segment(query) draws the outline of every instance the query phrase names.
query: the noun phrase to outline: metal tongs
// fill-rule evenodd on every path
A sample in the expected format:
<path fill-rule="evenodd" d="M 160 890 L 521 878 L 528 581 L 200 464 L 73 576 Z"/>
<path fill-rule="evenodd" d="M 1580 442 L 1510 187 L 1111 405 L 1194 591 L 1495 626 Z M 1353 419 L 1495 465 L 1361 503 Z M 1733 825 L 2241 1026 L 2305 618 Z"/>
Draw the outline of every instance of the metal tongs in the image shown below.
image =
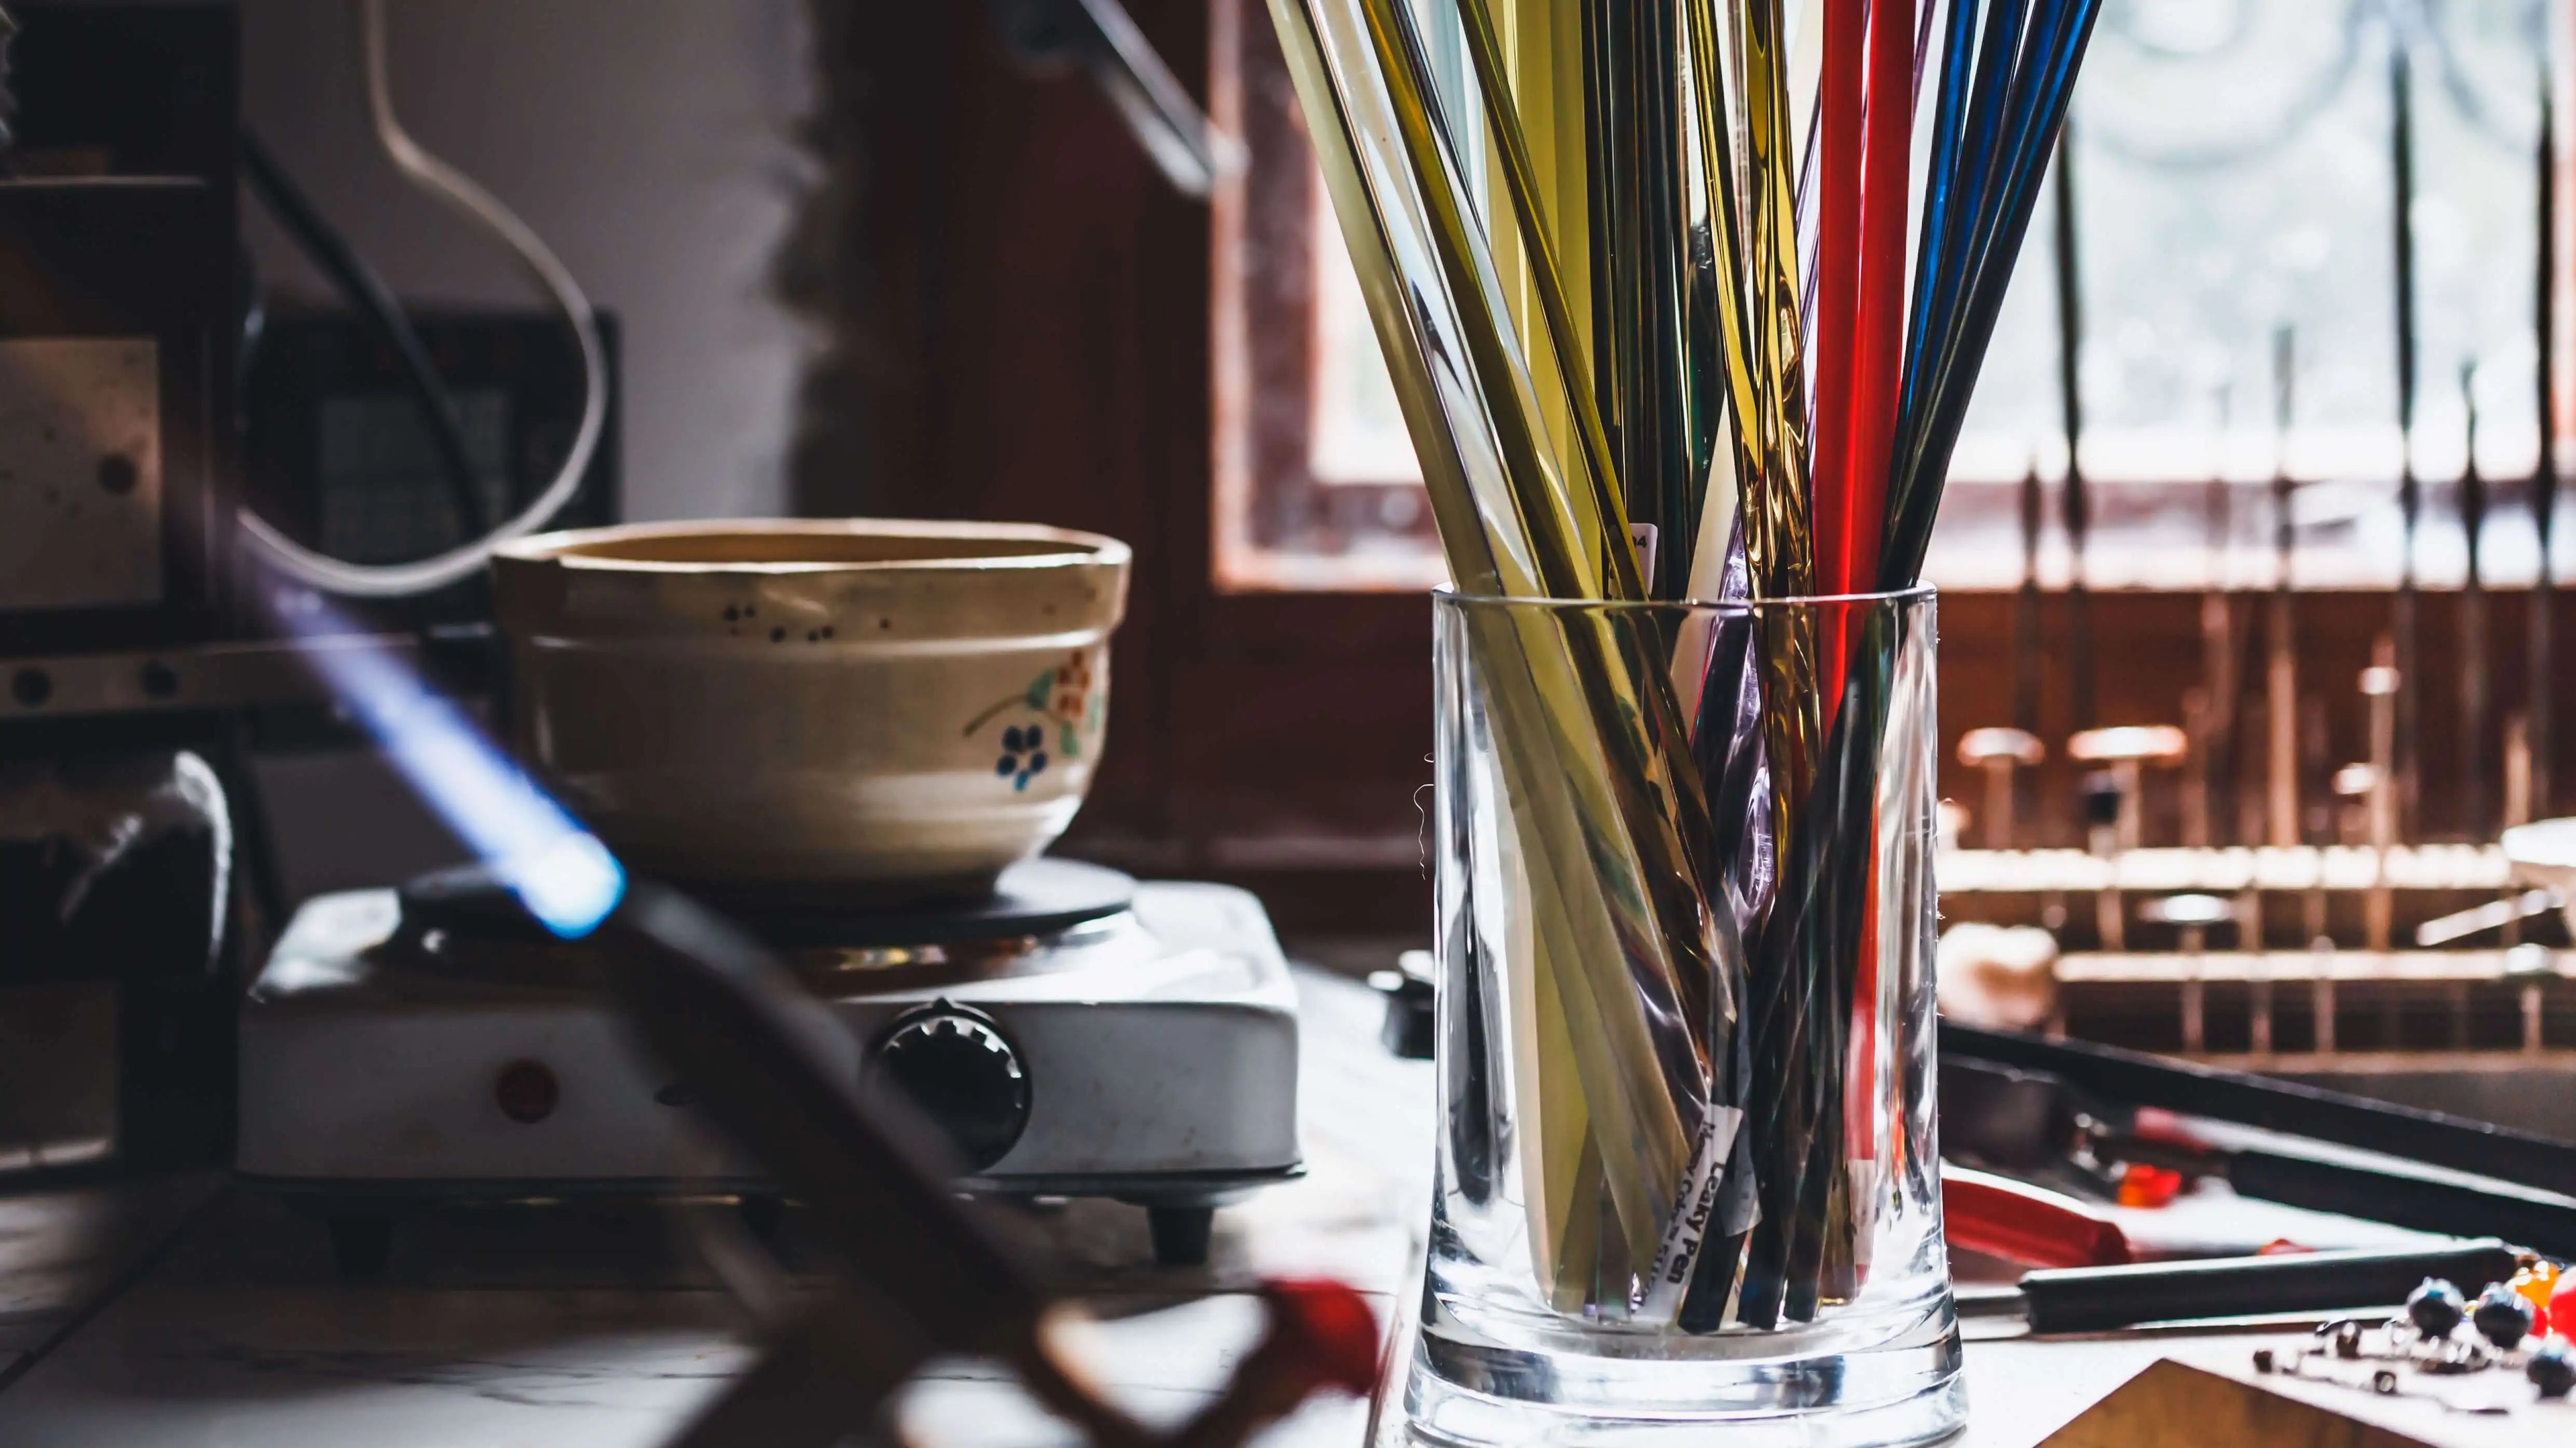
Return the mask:
<path fill-rule="evenodd" d="M 1006 48 L 1025 70 L 1046 75 L 1076 65 L 1087 71 L 1142 148 L 1174 189 L 1203 200 L 1242 165 L 1242 148 L 1236 140 L 1220 131 L 1185 89 L 1117 0 L 991 0 L 993 18 Z"/>
<path fill-rule="evenodd" d="M 1230 1448 L 1322 1386 L 1366 1394 L 1375 1379 L 1375 1316 L 1351 1288 L 1325 1281 L 1267 1281 L 1268 1330 L 1211 1406 L 1173 1430 L 1149 1429 L 1104 1400 L 1064 1364 L 1055 1341 L 1074 1310 L 1040 1287 L 954 1200 L 934 1129 L 884 1102 L 863 1101 L 835 1022 L 754 941 L 676 892 L 636 881 L 598 930 L 598 943 L 613 954 L 612 988 L 656 1056 L 678 1072 L 721 1130 L 771 1172 L 781 1190 L 811 1206 L 816 1222 L 856 1270 L 844 1295 L 792 1324 L 675 1442 L 688 1448 L 821 1448 L 872 1428 L 888 1396 L 933 1356 L 969 1355 L 1007 1363 L 1040 1402 L 1102 1448 Z"/>

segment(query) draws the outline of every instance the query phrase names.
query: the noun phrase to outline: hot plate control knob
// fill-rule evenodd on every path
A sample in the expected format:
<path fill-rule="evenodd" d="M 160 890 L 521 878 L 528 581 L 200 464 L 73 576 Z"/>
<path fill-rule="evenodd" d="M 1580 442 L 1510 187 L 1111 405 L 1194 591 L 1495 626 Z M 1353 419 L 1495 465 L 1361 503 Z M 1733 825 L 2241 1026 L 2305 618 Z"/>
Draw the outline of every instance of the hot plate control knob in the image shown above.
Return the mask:
<path fill-rule="evenodd" d="M 864 1084 L 871 1093 L 888 1093 L 921 1110 L 945 1131 L 971 1171 L 980 1171 L 1003 1159 L 1025 1128 L 1031 1111 L 1031 1085 L 1025 1066 L 994 1020 L 980 1012 L 942 1000 L 901 1015 L 878 1043 L 864 1068 Z"/>

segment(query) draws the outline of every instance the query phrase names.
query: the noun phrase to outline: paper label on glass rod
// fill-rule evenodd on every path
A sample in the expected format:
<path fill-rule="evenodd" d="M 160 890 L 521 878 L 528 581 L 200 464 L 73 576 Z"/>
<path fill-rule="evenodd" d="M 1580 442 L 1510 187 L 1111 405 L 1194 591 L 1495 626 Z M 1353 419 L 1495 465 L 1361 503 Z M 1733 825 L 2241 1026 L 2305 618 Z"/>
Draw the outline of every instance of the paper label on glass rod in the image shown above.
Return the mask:
<path fill-rule="evenodd" d="M 1709 1106 L 1673 1212 L 1664 1231 L 1643 1295 L 1631 1314 L 1635 1320 L 1653 1324 L 1670 1324 L 1677 1319 L 1701 1249 L 1717 1219 L 1720 1184 L 1744 1114 L 1738 1107 Z"/>

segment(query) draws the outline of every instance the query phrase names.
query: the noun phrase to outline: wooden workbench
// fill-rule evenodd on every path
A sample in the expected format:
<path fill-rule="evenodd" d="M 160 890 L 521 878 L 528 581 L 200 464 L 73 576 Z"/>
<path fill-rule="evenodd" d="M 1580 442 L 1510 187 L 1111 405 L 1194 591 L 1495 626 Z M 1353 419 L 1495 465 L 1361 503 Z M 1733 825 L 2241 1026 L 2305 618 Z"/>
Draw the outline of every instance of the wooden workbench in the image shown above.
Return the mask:
<path fill-rule="evenodd" d="M 353 1285 L 334 1276 L 321 1231 L 271 1200 L 205 1179 L 0 1199 L 0 1443 L 12 1448 L 212 1448 L 216 1446 L 422 1448 L 541 1444 L 546 1448 L 637 1448 L 659 1441 L 745 1361 L 745 1317 L 659 1212 L 625 1205 L 440 1212 L 415 1224 L 383 1281 Z M 1153 1269 L 1140 1213 L 1090 1203 L 1027 1219 L 1052 1271 L 1095 1292 L 1103 1318 L 1086 1351 L 1103 1382 L 1143 1415 L 1174 1418 L 1202 1399 L 1256 1330 L 1260 1309 L 1243 1291 L 1261 1273 L 1332 1273 L 1363 1287 L 1391 1319 L 1428 1213 L 1429 1066 L 1392 1059 L 1375 1044 L 1376 997 L 1340 979 L 1305 977 L 1307 1039 L 1301 1094 L 1311 1173 L 1221 1214 L 1214 1263 L 1206 1270 Z M 2080 1342 L 1975 1341 L 1967 1352 L 1973 1417 L 1963 1443 L 1988 1448 L 2034 1445 L 2161 1355 L 2243 1363 L 2247 1338 L 2125 1336 Z M 907 1393 L 902 1414 L 916 1441 L 941 1445 L 1045 1443 L 1061 1434 L 985 1368 L 943 1364 Z M 1346 1400 L 1314 1402 L 1264 1440 L 1273 1445 L 1358 1445 L 1366 1408 Z M 2482 1441 L 2576 1441 L 2576 1408 L 2567 1434 Z"/>

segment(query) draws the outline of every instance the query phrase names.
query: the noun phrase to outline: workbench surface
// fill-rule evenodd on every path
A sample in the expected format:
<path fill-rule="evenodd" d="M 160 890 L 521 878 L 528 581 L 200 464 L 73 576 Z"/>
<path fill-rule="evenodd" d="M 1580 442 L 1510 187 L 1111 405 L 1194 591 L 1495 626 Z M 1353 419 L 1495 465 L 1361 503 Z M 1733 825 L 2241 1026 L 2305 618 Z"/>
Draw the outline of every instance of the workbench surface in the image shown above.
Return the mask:
<path fill-rule="evenodd" d="M 622 1204 L 435 1212 L 411 1224 L 384 1279 L 357 1285 L 334 1276 L 321 1228 L 270 1198 L 203 1178 L 0 1198 L 0 1443 L 16 1448 L 414 1447 L 541 1444 L 546 1448 L 636 1448 L 659 1441 L 745 1362 L 748 1319 L 663 1211 Z M 1338 978 L 1304 975 L 1306 1052 L 1301 1089 L 1310 1174 L 1220 1213 L 1213 1262 L 1203 1271 L 1152 1268 L 1139 1211 L 1089 1202 L 1021 1218 L 1052 1272 L 1093 1292 L 1101 1318 L 1084 1350 L 1103 1382 L 1141 1415 L 1178 1418 L 1203 1399 L 1257 1330 L 1260 1309 L 1244 1289 L 1264 1273 L 1331 1273 L 1365 1289 L 1386 1320 L 1403 1292 L 1426 1213 L 1431 1132 L 1428 1064 L 1395 1060 L 1377 1046 L 1375 995 Z M 1973 1341 L 1967 1351 L 1973 1416 L 1964 1444 L 2008 1448 L 2036 1443 L 2161 1355 L 2243 1362 L 2248 1338 L 2123 1336 L 2081 1342 Z M 987 1368 L 943 1364 L 906 1393 L 901 1412 L 916 1441 L 937 1445 L 1046 1443 L 1062 1435 Z M 1359 1444 L 1365 1404 L 1315 1401 L 1263 1439 L 1268 1447 Z"/>

